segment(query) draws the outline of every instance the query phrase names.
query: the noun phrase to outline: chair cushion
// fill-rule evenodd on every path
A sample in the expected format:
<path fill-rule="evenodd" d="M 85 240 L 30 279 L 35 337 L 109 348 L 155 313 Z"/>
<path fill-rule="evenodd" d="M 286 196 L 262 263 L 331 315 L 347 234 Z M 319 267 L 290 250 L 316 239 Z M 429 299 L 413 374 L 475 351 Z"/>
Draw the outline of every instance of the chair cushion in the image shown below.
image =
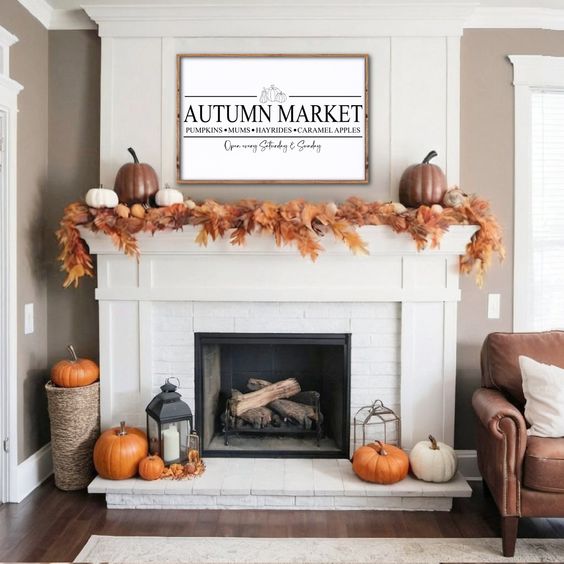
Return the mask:
<path fill-rule="evenodd" d="M 518 406 L 522 408 L 525 402 L 522 387 L 521 371 L 519 365 L 518 357 L 522 355 L 532 358 L 539 362 L 564 367 L 564 331 L 549 331 L 533 333 L 491 333 L 486 339 L 482 348 L 482 385 L 499 390 Z"/>
<path fill-rule="evenodd" d="M 523 485 L 528 488 L 541 491 L 550 492 L 564 493 L 564 438 L 549 438 L 530 436 L 527 442 L 527 448 L 525 454 L 523 477 Z"/>

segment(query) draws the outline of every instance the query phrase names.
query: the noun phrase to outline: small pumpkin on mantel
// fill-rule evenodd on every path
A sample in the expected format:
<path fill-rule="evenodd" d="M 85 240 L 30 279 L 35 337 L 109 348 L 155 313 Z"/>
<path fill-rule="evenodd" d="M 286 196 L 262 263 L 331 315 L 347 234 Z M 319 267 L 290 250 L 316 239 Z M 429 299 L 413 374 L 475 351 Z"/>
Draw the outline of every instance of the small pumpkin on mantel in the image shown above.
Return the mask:
<path fill-rule="evenodd" d="M 115 208 L 118 204 L 118 196 L 114 190 L 105 188 L 101 184 L 100 187 L 90 189 L 86 194 L 85 199 L 87 205 L 92 208 Z"/>
<path fill-rule="evenodd" d="M 127 163 L 121 166 L 116 176 L 114 188 L 121 202 L 127 204 L 142 203 L 146 203 L 155 195 L 158 190 L 158 180 L 156 172 L 149 164 L 140 162 L 134 150 L 131 147 L 127 149 L 134 159 L 133 163 Z"/>
<path fill-rule="evenodd" d="M 179 190 L 171 188 L 168 184 L 165 184 L 164 188 L 158 190 L 155 196 L 155 201 L 158 207 L 165 207 L 170 206 L 174 204 L 179 204 L 183 203 L 184 199 L 183 194 Z"/>
<path fill-rule="evenodd" d="M 439 154 L 434 150 L 428 153 L 421 163 L 409 166 L 404 172 L 400 180 L 399 193 L 400 202 L 405 206 L 413 208 L 423 205 L 430 206 L 434 204 L 441 204 L 444 196 L 447 190 L 447 181 L 444 173 L 440 167 L 429 162 Z"/>

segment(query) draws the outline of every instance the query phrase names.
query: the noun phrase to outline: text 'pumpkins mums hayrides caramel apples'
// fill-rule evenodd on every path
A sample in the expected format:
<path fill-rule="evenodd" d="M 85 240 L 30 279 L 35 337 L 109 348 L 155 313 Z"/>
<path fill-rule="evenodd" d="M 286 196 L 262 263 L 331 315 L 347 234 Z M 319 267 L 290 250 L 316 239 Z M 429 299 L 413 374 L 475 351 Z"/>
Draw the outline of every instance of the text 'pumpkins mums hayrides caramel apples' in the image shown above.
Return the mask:
<path fill-rule="evenodd" d="M 445 175 L 440 167 L 429 162 L 432 159 L 439 155 L 434 151 L 430 151 L 426 156 L 421 163 L 409 166 L 404 172 L 400 180 L 399 191 L 399 199 L 402 204 L 408 207 L 414 208 L 424 205 L 430 206 L 434 204 L 441 204 L 444 196 L 447 190 L 447 181 Z"/>
<path fill-rule="evenodd" d="M 99 376 L 99 366 L 93 361 L 88 359 L 78 358 L 73 346 L 68 344 L 67 349 L 72 357 L 69 359 L 61 360 L 54 365 L 51 370 L 51 380 L 53 384 L 57 386 L 70 388 L 87 386 L 97 381 Z"/>
<path fill-rule="evenodd" d="M 125 426 L 125 421 L 121 421 L 119 427 L 110 429 L 101 434 L 95 445 L 93 455 L 95 469 L 102 478 L 116 480 L 127 479 L 137 475 L 139 464 L 148 454 L 148 443 L 145 433 L 140 429 Z"/>
<path fill-rule="evenodd" d="M 377 441 L 358 448 L 354 453 L 352 464 L 354 472 L 362 479 L 366 481 L 384 485 L 392 484 L 403 480 L 407 475 L 409 468 L 409 459 L 407 454 L 401 449 L 394 446 Z"/>
<path fill-rule="evenodd" d="M 410 452 L 409 457 L 413 474 L 419 479 L 424 481 L 441 483 L 450 481 L 456 473 L 458 464 L 456 452 L 449 446 L 437 440 L 431 435 L 429 435 L 429 440 L 418 442 Z"/>
<path fill-rule="evenodd" d="M 119 198 L 119 201 L 127 204 L 142 203 L 147 203 L 155 195 L 158 190 L 158 179 L 155 171 L 148 163 L 140 163 L 134 150 L 130 147 L 128 150 L 134 159 L 134 163 L 127 163 L 121 166 L 116 176 L 114 188 Z"/>

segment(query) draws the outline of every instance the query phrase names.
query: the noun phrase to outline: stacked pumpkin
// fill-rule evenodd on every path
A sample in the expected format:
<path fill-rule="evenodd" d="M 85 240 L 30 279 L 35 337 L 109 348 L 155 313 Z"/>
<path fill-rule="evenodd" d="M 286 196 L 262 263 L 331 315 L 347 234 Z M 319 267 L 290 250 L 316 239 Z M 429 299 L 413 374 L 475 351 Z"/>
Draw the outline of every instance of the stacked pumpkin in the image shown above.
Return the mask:
<path fill-rule="evenodd" d="M 159 189 L 159 184 L 156 172 L 149 164 L 140 162 L 134 149 L 129 147 L 129 151 L 134 161 L 121 166 L 116 176 L 113 190 L 102 186 L 89 190 L 85 198 L 87 205 L 93 208 L 114 208 L 116 216 L 125 219 L 131 216 L 140 219 L 144 218 L 150 203 L 153 202 L 160 207 L 183 203 L 183 196 L 181 192 L 166 185 L 163 189 Z"/>
<path fill-rule="evenodd" d="M 389 485 L 403 480 L 408 474 L 410 467 L 415 477 L 423 481 L 436 482 L 447 482 L 453 478 L 457 470 L 457 459 L 454 450 L 446 444 L 436 441 L 433 436 L 429 434 L 429 441 L 422 441 L 416 444 L 409 454 L 395 446 L 378 441 L 362 446 L 355 451 L 352 462 L 353 471 L 362 479 L 366 481 L 384 485 Z"/>

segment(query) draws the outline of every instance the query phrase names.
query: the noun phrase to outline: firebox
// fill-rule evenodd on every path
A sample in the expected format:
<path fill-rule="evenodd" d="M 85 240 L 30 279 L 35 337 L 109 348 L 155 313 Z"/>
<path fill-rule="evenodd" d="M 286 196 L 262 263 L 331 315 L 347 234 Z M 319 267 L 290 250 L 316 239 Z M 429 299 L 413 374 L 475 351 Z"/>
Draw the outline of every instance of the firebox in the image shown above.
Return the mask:
<path fill-rule="evenodd" d="M 349 456 L 350 419 L 350 334 L 317 334 L 195 333 L 195 386 L 196 428 L 201 436 L 202 456 L 302 457 L 344 458 Z"/>

